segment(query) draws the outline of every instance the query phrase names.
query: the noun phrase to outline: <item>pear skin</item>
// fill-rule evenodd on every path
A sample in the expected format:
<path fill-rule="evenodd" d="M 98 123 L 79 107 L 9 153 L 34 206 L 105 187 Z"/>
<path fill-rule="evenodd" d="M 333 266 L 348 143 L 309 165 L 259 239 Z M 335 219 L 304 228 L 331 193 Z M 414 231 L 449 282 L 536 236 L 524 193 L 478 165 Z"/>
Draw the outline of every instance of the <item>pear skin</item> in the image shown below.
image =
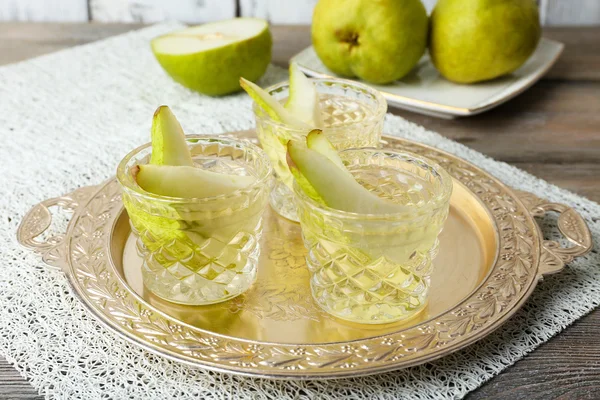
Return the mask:
<path fill-rule="evenodd" d="M 541 36 L 541 30 L 537 5 L 534 0 L 439 0 L 432 13 L 429 42 L 429 50 L 433 64 L 444 78 L 457 83 L 469 84 L 493 79 L 512 72 L 524 64 L 535 50 Z"/>

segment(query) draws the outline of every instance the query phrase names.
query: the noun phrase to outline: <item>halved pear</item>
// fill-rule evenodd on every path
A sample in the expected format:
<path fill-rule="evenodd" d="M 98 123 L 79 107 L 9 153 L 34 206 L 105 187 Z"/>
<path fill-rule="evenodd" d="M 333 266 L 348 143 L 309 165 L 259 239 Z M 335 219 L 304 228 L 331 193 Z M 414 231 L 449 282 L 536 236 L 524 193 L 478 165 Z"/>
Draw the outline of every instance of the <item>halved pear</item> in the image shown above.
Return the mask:
<path fill-rule="evenodd" d="M 379 197 L 359 184 L 348 170 L 344 167 L 342 168 L 326 156 L 305 146 L 300 141 L 289 141 L 288 146 L 288 154 L 287 159 L 291 172 L 302 176 L 297 182 L 307 195 L 318 201 L 322 201 L 329 207 L 343 211 L 366 214 L 384 214 L 398 212 L 403 207 Z M 315 199 L 314 194 L 318 195 Z"/>
<path fill-rule="evenodd" d="M 184 131 L 176 118 L 168 106 L 163 105 L 157 108 L 154 114 L 151 132 L 152 151 L 150 163 L 156 165 L 187 166 L 192 167 L 193 163 L 189 149 L 185 139 Z"/>
<path fill-rule="evenodd" d="M 240 84 L 242 87 L 249 95 L 272 119 L 297 128 L 301 128 L 310 129 L 310 126 L 295 116 L 278 101 L 262 88 L 246 79 L 240 77 Z"/>
<path fill-rule="evenodd" d="M 305 76 L 296 63 L 291 63 L 289 67 L 289 96 L 285 106 L 293 115 L 309 125 L 317 128 L 323 126 L 318 93 L 313 83 Z"/>
<path fill-rule="evenodd" d="M 170 33 L 153 39 L 151 43 L 152 50 L 159 63 L 174 80 L 187 87 L 201 93 L 214 96 L 240 91 L 239 78 L 244 77 L 252 81 L 258 80 L 265 72 L 271 59 L 272 39 L 267 21 L 256 18 L 236 18 L 201 25 Z"/>
<path fill-rule="evenodd" d="M 318 152 L 326 157 L 331 161 L 344 170 L 346 169 L 337 151 L 326 137 L 322 130 L 314 129 L 307 135 L 306 139 L 307 147 Z"/>
<path fill-rule="evenodd" d="M 149 165 L 138 165 L 133 172 L 140 187 L 148 192 L 164 196 L 187 198 L 205 198 L 219 195 L 228 194 L 251 185 L 256 179 L 252 176 L 246 176 L 217 173 L 199 168 L 186 166 Z"/>

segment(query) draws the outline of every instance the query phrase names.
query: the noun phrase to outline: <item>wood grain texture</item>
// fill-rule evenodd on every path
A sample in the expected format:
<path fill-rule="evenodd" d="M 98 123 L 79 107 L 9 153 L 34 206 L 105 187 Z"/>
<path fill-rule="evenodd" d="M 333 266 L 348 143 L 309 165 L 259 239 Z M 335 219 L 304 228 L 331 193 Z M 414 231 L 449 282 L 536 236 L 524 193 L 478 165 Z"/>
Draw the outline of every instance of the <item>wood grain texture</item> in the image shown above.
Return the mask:
<path fill-rule="evenodd" d="M 467 400 L 498 400 L 502 399 L 519 400 L 596 400 L 600 398 L 600 332 L 600 312 L 597 310 L 589 315 L 577 321 L 560 334 L 542 345 L 536 350 L 466 397 Z"/>
<path fill-rule="evenodd" d="M 50 21 L 73 22 L 81 22 L 88 21 L 88 0 L 0 0 L 0 21 Z"/>
<path fill-rule="evenodd" d="M 0 23 L 0 64 L 6 64 L 53 52 L 62 49 L 91 42 L 126 32 L 140 27 L 143 25 L 129 24 L 98 24 L 94 23 L 88 24 L 23 23 L 15 22 Z"/>
<path fill-rule="evenodd" d="M 389 111 L 476 149 L 499 160 L 506 161 L 548 181 L 600 202 L 600 42 L 600 27 L 594 28 L 551 28 L 545 30 L 544 35 L 568 44 L 565 53 L 546 78 L 518 97 L 495 109 L 474 117 L 447 121 L 395 109 Z M 468 396 L 469 400 L 492 399 L 526 400 L 533 399 L 600 399 L 600 311 L 596 310 L 566 329 L 560 334 Z M 138 28 L 139 25 L 52 24 L 0 23 L 0 64 L 5 64 Z M 284 67 L 292 55 L 310 44 L 309 28 L 305 26 L 273 26 L 274 40 L 273 62 Z M 2 361 L 0 365 L 0 399 L 41 399 L 13 368 Z"/>
<path fill-rule="evenodd" d="M 0 399 L 7 400 L 40 400 L 44 398 L 38 395 L 36 390 L 20 375 L 16 369 L 15 369 L 3 359 L 0 359 Z"/>
<path fill-rule="evenodd" d="M 561 42 L 565 44 L 565 49 L 561 57 L 549 72 L 546 78 L 551 79 L 580 80 L 587 81 L 600 81 L 600 30 L 596 27 L 579 27 L 575 29 L 568 27 L 554 27 L 544 31 L 544 36 Z"/>
<path fill-rule="evenodd" d="M 274 24 L 309 24 L 312 19 L 312 15 L 313 9 L 318 0 L 239 0 L 241 16 L 249 16 L 263 18 Z"/>
<path fill-rule="evenodd" d="M 314 7 L 318 0 L 238 0 L 240 6 L 241 16 L 249 16 L 263 18 L 274 24 L 310 24 Z M 428 12 L 431 12 L 437 0 L 422 0 Z"/>
<path fill-rule="evenodd" d="M 591 25 L 598 25 L 600 22 L 600 1 L 596 0 L 545 0 L 546 5 L 545 8 L 543 23 L 550 26 L 563 26 L 576 25 L 580 26 Z"/>
<path fill-rule="evenodd" d="M 149 23 L 172 19 L 188 23 L 198 23 L 228 19 L 236 16 L 237 0 L 171 0 L 167 1 L 161 0 L 86 0 L 90 2 L 91 17 L 92 21 L 107 22 L 132 22 Z"/>

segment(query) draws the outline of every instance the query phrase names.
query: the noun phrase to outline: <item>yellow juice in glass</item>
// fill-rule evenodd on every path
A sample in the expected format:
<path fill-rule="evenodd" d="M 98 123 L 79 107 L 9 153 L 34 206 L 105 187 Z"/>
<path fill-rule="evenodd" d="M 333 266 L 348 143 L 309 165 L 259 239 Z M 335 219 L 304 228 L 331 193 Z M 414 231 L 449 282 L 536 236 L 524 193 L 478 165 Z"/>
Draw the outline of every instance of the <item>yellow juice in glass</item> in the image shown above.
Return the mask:
<path fill-rule="evenodd" d="M 386 323 L 409 318 L 424 308 L 427 302 L 433 260 L 438 252 L 438 236 L 448 215 L 452 185 L 450 176 L 437 165 L 421 157 L 411 154 L 372 149 L 352 149 L 339 153 L 349 170 L 361 185 L 380 196 L 400 205 L 398 211 L 391 214 L 359 214 L 332 209 L 309 198 L 296 183 L 294 188 L 297 195 L 298 213 L 306 246 L 308 250 L 307 264 L 311 273 L 311 288 L 314 299 L 325 311 L 337 317 L 359 323 Z"/>
<path fill-rule="evenodd" d="M 262 231 L 261 218 L 267 202 L 272 170 L 268 157 L 261 149 L 247 142 L 218 137 L 188 136 L 187 141 L 196 167 L 224 174 L 253 176 L 256 180 L 250 186 L 228 194 L 204 198 L 178 198 L 156 195 L 144 191 L 136 184 L 131 172 L 132 166 L 147 163 L 151 149 L 150 145 L 142 146 L 126 156 L 118 167 L 117 176 L 123 188 L 123 201 L 129 215 L 132 231 L 137 238 L 137 251 L 143 257 L 142 274 L 145 287 L 157 296 L 175 303 L 194 305 L 210 304 L 227 300 L 245 292 L 255 280 L 259 253 L 259 241 Z"/>

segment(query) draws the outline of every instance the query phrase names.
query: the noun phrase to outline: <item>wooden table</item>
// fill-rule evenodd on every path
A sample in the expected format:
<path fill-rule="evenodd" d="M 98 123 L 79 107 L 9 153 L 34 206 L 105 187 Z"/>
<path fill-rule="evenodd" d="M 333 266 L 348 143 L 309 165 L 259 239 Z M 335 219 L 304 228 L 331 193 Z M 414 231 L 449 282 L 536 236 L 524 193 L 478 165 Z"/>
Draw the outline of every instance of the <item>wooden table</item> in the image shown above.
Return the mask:
<path fill-rule="evenodd" d="M 523 94 L 504 105 L 478 116 L 448 121 L 395 109 L 391 112 L 469 146 L 496 159 L 512 164 L 548 181 L 600 203 L 600 27 L 585 28 L 546 28 L 543 35 L 567 44 L 564 54 L 545 78 Z M 600 399 L 600 310 L 596 310 L 566 329 L 557 336 L 468 396 L 469 399 Z M 0 23 L 0 65 L 10 63 L 137 29 L 141 25 L 127 24 L 70 24 Z M 305 26 L 274 26 L 273 30 L 274 42 L 273 62 L 286 67 L 289 57 L 310 44 L 309 28 Z M 31 386 L 23 379 L 4 360 L 0 360 L 0 399 L 39 399 Z"/>

